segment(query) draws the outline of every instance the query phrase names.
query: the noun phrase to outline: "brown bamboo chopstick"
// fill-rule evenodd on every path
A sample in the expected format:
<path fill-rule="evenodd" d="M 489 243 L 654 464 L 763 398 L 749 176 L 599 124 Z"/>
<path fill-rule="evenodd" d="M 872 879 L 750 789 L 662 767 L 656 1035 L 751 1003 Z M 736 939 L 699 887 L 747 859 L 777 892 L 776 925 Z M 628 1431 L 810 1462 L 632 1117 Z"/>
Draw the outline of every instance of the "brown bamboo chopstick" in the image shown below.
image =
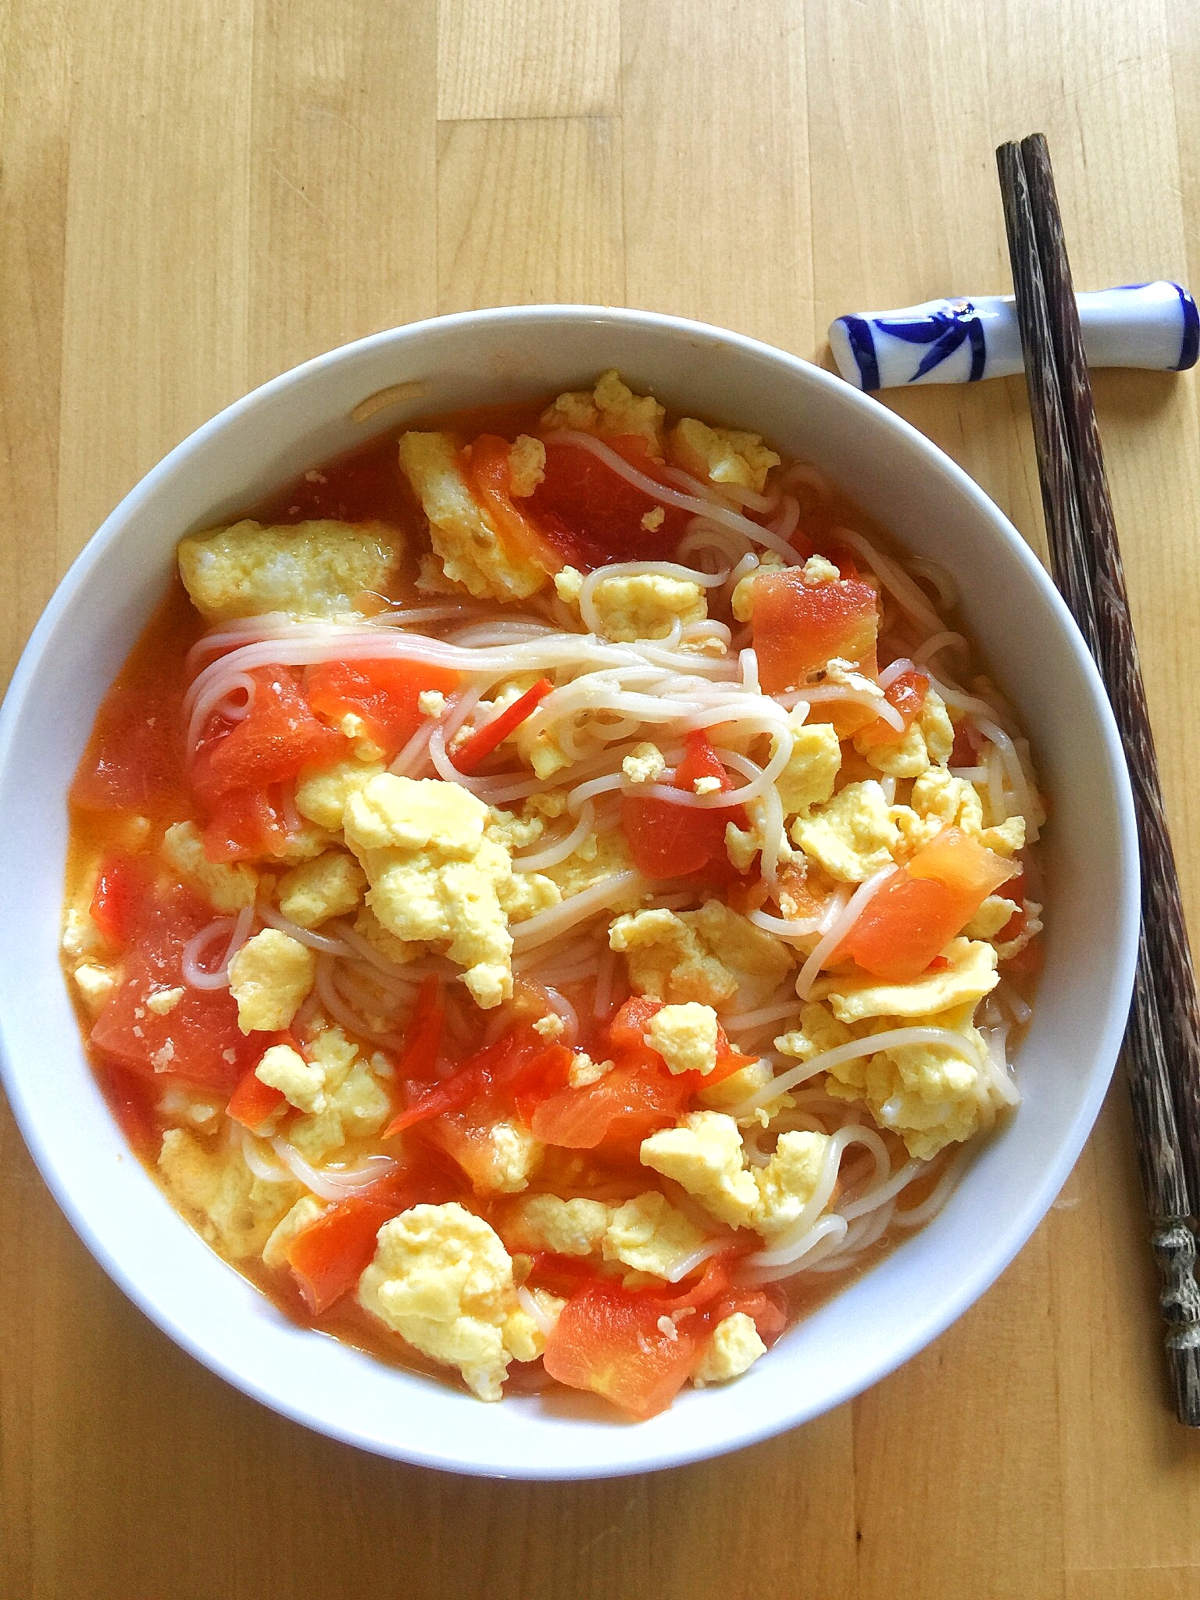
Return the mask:
<path fill-rule="evenodd" d="M 1095 658 L 1111 698 L 1134 786 L 1142 871 L 1143 918 L 1126 1053 L 1140 1171 L 1162 1283 L 1159 1308 L 1168 1328 L 1165 1342 L 1176 1413 L 1188 1426 L 1200 1426 L 1200 1293 L 1193 1275 L 1197 1247 L 1190 1224 L 1200 1192 L 1200 1014 L 1176 871 L 1165 820 L 1157 766 L 1071 279 L 1045 139 L 1039 135 L 998 147 L 997 156 L 1053 574 Z"/>

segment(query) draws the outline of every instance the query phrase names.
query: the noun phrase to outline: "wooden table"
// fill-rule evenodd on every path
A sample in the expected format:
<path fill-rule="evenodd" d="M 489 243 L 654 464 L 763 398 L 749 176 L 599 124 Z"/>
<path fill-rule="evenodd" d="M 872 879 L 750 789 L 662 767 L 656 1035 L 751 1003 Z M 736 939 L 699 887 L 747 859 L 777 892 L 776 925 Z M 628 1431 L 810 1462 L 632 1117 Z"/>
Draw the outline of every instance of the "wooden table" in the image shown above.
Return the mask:
<path fill-rule="evenodd" d="M 1192 0 L 858 0 L 279 0 L 3 0 L 0 382 L 4 384 L 2 643 L 5 676 L 59 576 L 104 514 L 167 448 L 236 395 L 295 362 L 358 335 L 435 312 L 515 301 L 597 301 L 669 310 L 725 324 L 813 357 L 835 313 L 1007 286 L 1008 274 L 992 147 L 1038 127 L 1050 137 L 1079 286 L 1200 274 L 1200 30 Z M 1123 1087 L 1118 1084 L 1081 1162 L 1045 1224 L 999 1284 L 938 1343 L 869 1393 L 801 1430 L 722 1461 L 641 1479 L 561 1486 L 462 1481 L 371 1459 L 282 1421 L 212 1378 L 143 1320 L 92 1263 L 41 1186 L 6 1112 L 0 1115 L 0 1591 L 7 1600 L 255 1600 L 302 1595 L 553 1597 L 1019 1597 L 1023 1600 L 1178 1600 L 1200 1593 L 1200 1438 L 1177 1427 L 1163 1405 L 1154 1302 Z M 1188 905 L 1200 907 L 1200 801 L 1188 785 L 1200 661 L 1197 402 L 1194 378 L 1107 373 L 1096 388 Z M 1035 542 L 1042 530 L 1023 386 L 1010 382 L 914 392 L 892 403 L 964 465 Z"/>

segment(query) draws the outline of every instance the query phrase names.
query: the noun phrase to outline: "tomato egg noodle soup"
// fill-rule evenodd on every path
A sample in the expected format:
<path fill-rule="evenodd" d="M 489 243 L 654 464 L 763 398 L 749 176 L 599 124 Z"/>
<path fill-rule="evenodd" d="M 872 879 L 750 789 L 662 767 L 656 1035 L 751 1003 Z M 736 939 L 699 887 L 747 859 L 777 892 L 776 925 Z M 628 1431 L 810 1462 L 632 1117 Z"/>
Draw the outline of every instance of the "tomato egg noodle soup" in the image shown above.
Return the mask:
<path fill-rule="evenodd" d="M 758 435 L 677 416 L 607 372 L 587 391 L 410 426 L 303 477 L 245 519 L 181 539 L 178 581 L 106 697 L 73 787 L 63 951 L 96 1074 L 131 1143 L 179 1209 L 215 1250 L 295 1317 L 393 1361 L 452 1377 L 485 1401 L 554 1384 L 594 1392 L 634 1419 L 661 1411 L 682 1387 L 736 1380 L 804 1311 L 937 1211 L 968 1149 L 1018 1100 L 1007 1054 L 1028 1015 L 1041 929 L 1034 844 L 1044 815 L 1025 740 L 954 622 L 952 580 L 933 564 L 903 559 L 814 465 L 781 459 Z"/>

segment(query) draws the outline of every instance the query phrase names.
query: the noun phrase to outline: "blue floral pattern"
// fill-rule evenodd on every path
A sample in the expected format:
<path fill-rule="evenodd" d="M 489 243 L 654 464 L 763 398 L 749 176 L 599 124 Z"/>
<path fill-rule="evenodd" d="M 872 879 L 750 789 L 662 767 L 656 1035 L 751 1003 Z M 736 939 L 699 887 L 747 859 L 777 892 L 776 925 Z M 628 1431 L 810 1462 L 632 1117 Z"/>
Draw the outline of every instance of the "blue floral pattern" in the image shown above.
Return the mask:
<path fill-rule="evenodd" d="M 970 346 L 971 362 L 967 381 L 979 381 L 984 375 L 987 353 L 984 328 L 973 303 L 969 300 L 947 303 L 946 308 L 916 320 L 907 321 L 876 319 L 876 325 L 881 331 L 912 344 L 930 346 L 907 382 L 915 382 L 946 360 L 967 340 Z"/>

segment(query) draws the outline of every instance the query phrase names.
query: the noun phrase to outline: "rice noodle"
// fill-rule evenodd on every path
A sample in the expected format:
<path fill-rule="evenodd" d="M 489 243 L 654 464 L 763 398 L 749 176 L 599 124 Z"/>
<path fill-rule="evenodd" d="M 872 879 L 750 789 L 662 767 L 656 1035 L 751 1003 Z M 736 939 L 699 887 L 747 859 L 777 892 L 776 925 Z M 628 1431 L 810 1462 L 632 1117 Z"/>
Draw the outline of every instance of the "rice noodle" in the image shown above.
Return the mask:
<path fill-rule="evenodd" d="M 194 990 L 213 991 L 227 988 L 229 984 L 229 963 L 250 936 L 255 914 L 254 906 L 246 906 L 234 917 L 217 917 L 191 937 L 184 946 L 181 956 L 181 972 L 184 982 Z M 228 935 L 221 962 L 214 969 L 202 965 L 201 957 L 215 942 Z"/>
<path fill-rule="evenodd" d="M 340 1169 L 318 1168 L 311 1164 L 280 1134 L 271 1139 L 270 1144 L 276 1155 L 298 1181 L 320 1198 L 332 1201 L 339 1201 L 363 1193 L 400 1168 L 398 1160 L 382 1155 L 369 1155 L 357 1167 Z"/>
<path fill-rule="evenodd" d="M 514 870 L 523 873 L 542 870 L 566 860 L 593 831 L 595 820 L 595 810 L 589 801 L 584 801 L 580 807 L 580 816 L 573 829 L 536 852 L 515 857 L 513 861 Z"/>

